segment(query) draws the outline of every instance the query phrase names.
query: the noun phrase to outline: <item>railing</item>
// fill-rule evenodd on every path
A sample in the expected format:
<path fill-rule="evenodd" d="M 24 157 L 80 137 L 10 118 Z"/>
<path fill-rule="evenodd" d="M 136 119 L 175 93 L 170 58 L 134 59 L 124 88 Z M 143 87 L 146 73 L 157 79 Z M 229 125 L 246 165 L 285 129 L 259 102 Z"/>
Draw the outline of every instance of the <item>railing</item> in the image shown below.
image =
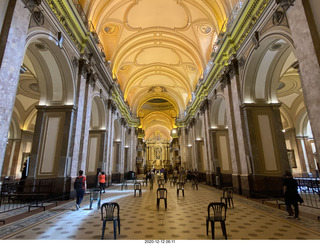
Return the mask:
<path fill-rule="evenodd" d="M 57 194 L 53 191 L 55 186 L 54 179 L 40 179 L 36 180 L 26 180 L 14 181 L 4 180 L 1 187 L 0 202 L 0 214 L 10 211 L 25 208 L 23 207 L 28 207 L 28 212 L 33 207 L 42 207 L 45 211 L 45 207 L 43 204 L 55 201 L 57 202 L 64 199 L 68 195 L 61 194 Z M 0 219 L 2 218 L 0 215 Z"/>
<path fill-rule="evenodd" d="M 298 186 L 298 192 L 302 198 L 304 202 L 303 201 L 303 206 L 314 208 L 320 208 L 320 197 L 319 178 L 294 178 L 297 180 Z M 262 199 L 262 202 L 267 201 L 276 201 L 278 205 L 284 205 L 284 200 L 283 196 L 281 197 L 275 197 L 270 195 L 264 194 L 255 193 L 251 193 L 251 197 L 258 198 Z"/>
<path fill-rule="evenodd" d="M 226 31 L 227 31 L 233 26 L 234 22 L 238 16 L 244 4 L 244 2 L 247 0 L 239 0 L 234 7 L 225 24 L 226 24 Z"/>
<path fill-rule="evenodd" d="M 299 193 L 303 199 L 304 201 L 303 205 L 316 208 L 320 208 L 320 193 L 319 182 L 319 178 L 294 178 L 297 180 L 298 184 L 298 189 Z"/>

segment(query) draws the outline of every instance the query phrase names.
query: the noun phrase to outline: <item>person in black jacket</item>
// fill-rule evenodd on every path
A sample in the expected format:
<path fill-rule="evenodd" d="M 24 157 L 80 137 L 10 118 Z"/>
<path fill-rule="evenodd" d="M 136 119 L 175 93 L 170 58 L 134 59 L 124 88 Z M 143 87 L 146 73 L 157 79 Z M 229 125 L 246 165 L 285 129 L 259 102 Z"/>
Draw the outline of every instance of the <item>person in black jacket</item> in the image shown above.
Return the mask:
<path fill-rule="evenodd" d="M 288 171 L 286 171 L 285 174 L 285 178 L 283 184 L 283 190 L 286 207 L 286 209 L 289 215 L 288 217 L 291 218 L 293 217 L 293 211 L 291 206 L 293 205 L 295 214 L 294 218 L 299 219 L 299 211 L 298 202 L 299 202 L 301 198 L 298 192 L 297 187 L 298 189 L 298 184 L 296 180 L 294 179 L 293 178 L 292 173 Z"/>

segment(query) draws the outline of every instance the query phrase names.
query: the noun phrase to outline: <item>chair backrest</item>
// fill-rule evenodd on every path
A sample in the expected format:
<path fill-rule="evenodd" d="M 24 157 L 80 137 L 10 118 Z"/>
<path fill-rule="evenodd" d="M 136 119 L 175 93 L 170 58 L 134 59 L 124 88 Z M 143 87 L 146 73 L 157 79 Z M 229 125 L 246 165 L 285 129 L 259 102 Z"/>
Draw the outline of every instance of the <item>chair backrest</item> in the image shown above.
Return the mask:
<path fill-rule="evenodd" d="M 177 185 L 177 189 L 182 189 L 180 190 L 184 189 L 184 183 L 180 182 L 178 182 Z"/>
<path fill-rule="evenodd" d="M 164 179 L 158 179 L 158 184 L 160 185 L 164 185 L 165 183 Z"/>
<path fill-rule="evenodd" d="M 225 203 L 219 202 L 211 202 L 208 206 L 208 218 L 211 219 L 218 221 L 225 221 L 226 219 L 226 212 L 227 208 Z"/>
<path fill-rule="evenodd" d="M 113 202 L 106 202 L 108 203 L 103 203 L 101 207 L 101 220 L 105 220 L 110 221 L 114 219 L 116 216 L 119 220 L 120 208 L 118 204 L 119 203 Z"/>
<path fill-rule="evenodd" d="M 227 188 L 223 190 L 223 198 L 233 198 L 233 188 Z"/>
<path fill-rule="evenodd" d="M 165 188 L 158 188 L 157 191 L 157 199 L 166 199 L 167 197 L 167 189 Z"/>
<path fill-rule="evenodd" d="M 141 188 L 141 183 L 134 183 L 134 190 L 140 190 Z"/>
<path fill-rule="evenodd" d="M 90 189 L 90 197 L 94 199 L 96 199 L 101 196 L 101 190 L 97 188 L 93 188 L 95 189 Z"/>

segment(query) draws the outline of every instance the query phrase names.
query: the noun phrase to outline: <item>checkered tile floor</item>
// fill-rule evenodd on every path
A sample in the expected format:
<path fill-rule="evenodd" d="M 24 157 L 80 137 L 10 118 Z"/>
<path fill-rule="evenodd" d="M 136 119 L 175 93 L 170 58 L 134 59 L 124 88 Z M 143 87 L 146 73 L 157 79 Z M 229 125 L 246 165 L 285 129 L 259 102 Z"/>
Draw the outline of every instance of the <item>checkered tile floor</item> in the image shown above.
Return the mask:
<path fill-rule="evenodd" d="M 106 193 L 102 193 L 102 202 L 117 202 L 120 206 L 121 232 L 116 239 L 123 240 L 210 240 L 212 235 L 206 235 L 206 221 L 207 207 L 210 202 L 220 201 L 221 191 L 212 187 L 200 184 L 198 190 L 193 190 L 189 181 L 185 186 L 185 196 L 177 195 L 176 188 L 168 183 L 164 186 L 168 189 L 168 209 L 164 208 L 164 203 L 160 201 L 160 210 L 156 206 L 156 184 L 151 191 L 149 186 L 142 186 L 142 196 L 134 196 L 133 185 L 128 184 L 128 189 L 124 190 L 118 185 L 107 188 Z M 0 239 L 5 240 L 101 240 L 102 222 L 100 218 L 100 212 L 95 201 L 93 210 L 89 210 L 89 197 L 86 196 L 79 210 L 77 212 L 74 202 L 67 203 L 18 221 L 0 227 Z M 228 240 L 315 240 L 320 239 L 320 222 L 301 217 L 300 220 L 287 219 L 284 211 L 255 202 L 234 194 L 234 209 L 228 207 L 226 225 Z M 113 230 L 112 223 L 108 221 L 104 239 L 113 240 Z M 215 239 L 224 240 L 220 224 L 215 225 Z"/>

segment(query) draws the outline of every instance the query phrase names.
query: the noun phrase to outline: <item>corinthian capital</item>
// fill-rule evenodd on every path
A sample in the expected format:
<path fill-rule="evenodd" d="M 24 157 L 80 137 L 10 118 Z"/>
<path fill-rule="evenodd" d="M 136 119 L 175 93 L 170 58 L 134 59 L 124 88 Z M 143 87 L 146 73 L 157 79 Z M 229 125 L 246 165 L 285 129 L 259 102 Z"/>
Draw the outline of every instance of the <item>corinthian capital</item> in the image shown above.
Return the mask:
<path fill-rule="evenodd" d="M 90 68 L 88 60 L 84 58 L 80 58 L 79 61 L 79 74 L 80 74 L 85 77 L 87 77 L 88 73 L 90 73 Z"/>
<path fill-rule="evenodd" d="M 231 80 L 234 76 L 239 74 L 239 63 L 236 57 L 234 56 L 232 56 L 229 62 L 228 69 L 229 77 Z"/>

